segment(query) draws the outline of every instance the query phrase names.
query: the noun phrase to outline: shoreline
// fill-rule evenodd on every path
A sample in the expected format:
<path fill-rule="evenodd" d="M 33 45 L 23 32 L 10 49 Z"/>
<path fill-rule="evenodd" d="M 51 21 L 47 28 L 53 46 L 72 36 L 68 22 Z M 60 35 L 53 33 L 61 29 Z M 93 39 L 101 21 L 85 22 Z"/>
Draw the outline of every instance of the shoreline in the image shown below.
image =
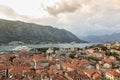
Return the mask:
<path fill-rule="evenodd" d="M 51 44 L 26 44 L 23 46 L 27 46 L 31 48 L 47 48 L 51 47 L 62 48 L 68 48 L 73 44 L 67 43 L 53 44 L 49 43 Z M 1 46 L 0 44 L 0 52 L 8 52 L 13 51 L 10 49 L 13 49 L 18 46 L 20 45 L 3 45 Z M 80 48 L 85 48 L 83 47 L 90 46 L 96 44 L 100 44 L 98 43 L 76 43 L 75 45 Z"/>

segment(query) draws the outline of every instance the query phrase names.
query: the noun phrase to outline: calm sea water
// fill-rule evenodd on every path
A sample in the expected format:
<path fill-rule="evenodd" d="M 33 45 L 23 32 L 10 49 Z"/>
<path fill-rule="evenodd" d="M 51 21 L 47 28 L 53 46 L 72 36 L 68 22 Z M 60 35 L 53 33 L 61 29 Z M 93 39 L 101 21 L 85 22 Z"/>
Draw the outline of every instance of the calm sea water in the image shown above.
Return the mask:
<path fill-rule="evenodd" d="M 41 48 L 48 47 L 52 47 L 65 48 L 70 48 L 71 44 L 38 44 L 34 45 L 24 45 L 29 47 L 32 48 Z M 8 52 L 13 50 L 11 49 L 13 49 L 18 46 L 6 45 L 1 45 L 0 48 L 0 52 Z M 85 48 L 83 47 L 90 46 L 98 43 L 82 43 L 78 44 L 76 43 L 75 45 L 80 48 Z"/>

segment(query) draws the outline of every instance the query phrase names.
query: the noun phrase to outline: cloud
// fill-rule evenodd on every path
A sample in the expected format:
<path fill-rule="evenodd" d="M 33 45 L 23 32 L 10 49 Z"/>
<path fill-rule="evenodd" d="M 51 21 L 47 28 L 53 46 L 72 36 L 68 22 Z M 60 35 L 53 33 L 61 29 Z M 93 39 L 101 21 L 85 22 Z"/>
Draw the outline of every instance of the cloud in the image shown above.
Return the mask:
<path fill-rule="evenodd" d="M 116 9 L 120 9 L 120 0 L 112 0 L 114 5 Z"/>
<path fill-rule="evenodd" d="M 0 14 L 1 14 L 7 17 L 8 19 L 13 20 L 18 20 L 31 23 L 35 23 L 43 25 L 49 25 L 56 26 L 56 27 L 60 25 L 61 25 L 63 24 L 59 24 L 58 22 L 56 22 L 57 21 L 57 18 L 53 17 L 47 17 L 41 18 L 37 17 L 36 19 L 36 17 L 28 16 L 21 14 L 17 13 L 14 9 L 4 5 L 0 5 Z M 55 25 L 55 21 L 56 23 Z"/>
<path fill-rule="evenodd" d="M 22 20 L 25 21 L 31 18 L 29 17 L 28 16 L 19 14 L 15 11 L 13 11 L 15 10 L 9 7 L 4 5 L 0 5 L 0 13 L 4 15 L 9 18 Z"/>
<path fill-rule="evenodd" d="M 15 17 L 16 14 L 14 10 L 13 9 L 3 5 L 0 5 L 0 13 L 1 13 L 9 17 Z"/>
<path fill-rule="evenodd" d="M 60 3 L 56 3 L 56 5 L 55 5 L 51 7 L 52 6 L 47 6 L 44 8 L 45 10 L 46 11 L 50 14 L 54 16 L 56 16 L 61 13 L 71 13 L 76 11 L 81 5 L 79 4 L 79 0 L 73 0 L 75 1 L 71 0 L 62 0 L 62 2 Z"/>

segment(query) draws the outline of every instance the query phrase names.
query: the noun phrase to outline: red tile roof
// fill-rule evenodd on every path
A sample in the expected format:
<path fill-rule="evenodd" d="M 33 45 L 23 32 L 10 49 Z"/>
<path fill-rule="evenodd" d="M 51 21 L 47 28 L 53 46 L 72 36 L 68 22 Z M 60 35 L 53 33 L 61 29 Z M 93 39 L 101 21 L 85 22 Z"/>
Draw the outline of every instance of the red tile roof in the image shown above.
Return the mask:
<path fill-rule="evenodd" d="M 35 72 L 34 71 L 31 71 L 23 73 L 27 76 L 34 76 L 35 74 Z"/>
<path fill-rule="evenodd" d="M 33 59 L 37 61 L 42 60 L 46 60 L 46 57 L 42 54 L 34 54 L 33 57 Z"/>
<path fill-rule="evenodd" d="M 3 76 L 1 74 L 0 76 L 0 80 L 3 80 Z"/>
<path fill-rule="evenodd" d="M 95 71 L 94 69 L 88 69 L 90 70 L 85 70 L 85 74 L 90 75 L 88 76 L 92 76 L 92 74 L 96 72 Z"/>
<path fill-rule="evenodd" d="M 21 72 L 25 70 L 30 70 L 32 68 L 28 67 L 22 66 L 19 66 L 15 67 L 11 67 L 13 68 L 9 69 L 9 73 L 14 73 Z"/>
<path fill-rule="evenodd" d="M 105 73 L 113 76 L 120 76 L 120 73 L 119 73 L 115 71 L 108 71 Z"/>
<path fill-rule="evenodd" d="M 98 73 L 96 73 L 93 75 L 93 79 L 97 79 L 98 78 L 102 76 Z"/>
<path fill-rule="evenodd" d="M 4 64 L 0 64 L 0 70 L 5 70 L 7 68 Z"/>

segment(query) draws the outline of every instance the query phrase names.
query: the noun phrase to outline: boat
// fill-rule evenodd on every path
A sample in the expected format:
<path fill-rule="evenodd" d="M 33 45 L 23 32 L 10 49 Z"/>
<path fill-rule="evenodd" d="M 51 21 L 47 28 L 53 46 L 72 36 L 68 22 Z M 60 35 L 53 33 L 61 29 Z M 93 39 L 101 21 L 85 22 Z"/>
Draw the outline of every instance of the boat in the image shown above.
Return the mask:
<path fill-rule="evenodd" d="M 74 41 L 69 44 L 73 45 L 77 43 L 76 42 Z"/>

